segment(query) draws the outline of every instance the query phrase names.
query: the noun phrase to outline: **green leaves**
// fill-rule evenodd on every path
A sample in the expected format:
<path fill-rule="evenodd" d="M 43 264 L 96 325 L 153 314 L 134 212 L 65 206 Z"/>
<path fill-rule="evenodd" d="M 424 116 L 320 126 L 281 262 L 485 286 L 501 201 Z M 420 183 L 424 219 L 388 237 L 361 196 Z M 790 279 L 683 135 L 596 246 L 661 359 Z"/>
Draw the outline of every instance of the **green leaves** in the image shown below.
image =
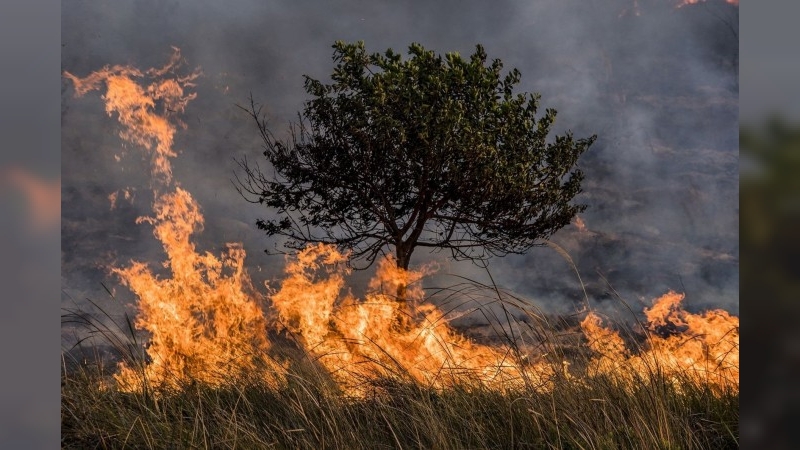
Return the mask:
<path fill-rule="evenodd" d="M 254 106 L 251 111 L 264 140 L 265 156 L 275 171 L 271 177 L 242 164 L 248 177 L 240 184 L 243 195 L 251 194 L 277 211 L 279 218 L 258 223 L 269 234 L 286 236 L 297 249 L 310 242 L 328 242 L 347 247 L 370 263 L 387 244 L 408 253 L 397 257 L 400 264 L 406 264 L 415 246 L 449 248 L 455 258 L 480 258 L 525 250 L 567 223 L 583 206 L 568 203 L 580 192 L 581 172 L 574 167 L 579 157 L 596 138 L 574 140 L 570 133 L 546 140 L 557 113 L 550 108 L 537 118 L 539 94 L 513 93 L 522 76 L 515 68 L 502 76 L 502 62 L 496 59 L 487 64 L 487 54 L 480 44 L 467 60 L 454 51 L 441 56 L 415 42 L 409 46 L 407 59 L 390 49 L 382 53 L 367 54 L 363 41 L 350 44 L 338 40 L 333 46 L 333 68 L 330 85 L 306 76 L 304 86 L 309 98 L 287 141 L 277 141 Z"/>

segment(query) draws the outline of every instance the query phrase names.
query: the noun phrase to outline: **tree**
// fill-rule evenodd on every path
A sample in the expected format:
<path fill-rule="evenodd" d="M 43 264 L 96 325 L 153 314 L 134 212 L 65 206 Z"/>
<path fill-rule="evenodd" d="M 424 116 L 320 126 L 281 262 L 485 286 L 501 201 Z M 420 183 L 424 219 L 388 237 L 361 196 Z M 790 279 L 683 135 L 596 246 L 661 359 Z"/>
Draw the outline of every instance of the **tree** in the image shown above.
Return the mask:
<path fill-rule="evenodd" d="M 537 119 L 539 94 L 512 94 L 521 74 L 516 68 L 501 77 L 502 63 L 497 58 L 487 65 L 487 55 L 480 44 L 468 60 L 452 52 L 442 57 L 413 43 L 406 60 L 389 48 L 384 54 L 367 54 L 363 42 L 352 44 L 337 41 L 333 46 L 334 68 L 329 85 L 305 75 L 305 90 L 311 97 L 285 140 L 276 138 L 253 98 L 247 111 L 256 121 L 272 171 L 266 172 L 246 159 L 238 160 L 244 176 L 237 175 L 237 189 L 250 202 L 263 204 L 277 212 L 278 218 L 257 220 L 257 226 L 271 236 L 284 236 L 286 249 L 299 249 L 310 243 L 329 243 L 351 252 L 353 260 L 366 261 L 366 268 L 388 247 L 393 247 L 397 266 L 406 270 L 417 246 L 450 251 L 455 259 L 483 260 L 491 256 L 525 252 L 571 221 L 586 206 L 569 203 L 580 191 L 582 172 L 575 167 L 579 157 L 597 138 L 576 139 L 569 133 L 547 140 L 557 112 L 549 108 Z"/>

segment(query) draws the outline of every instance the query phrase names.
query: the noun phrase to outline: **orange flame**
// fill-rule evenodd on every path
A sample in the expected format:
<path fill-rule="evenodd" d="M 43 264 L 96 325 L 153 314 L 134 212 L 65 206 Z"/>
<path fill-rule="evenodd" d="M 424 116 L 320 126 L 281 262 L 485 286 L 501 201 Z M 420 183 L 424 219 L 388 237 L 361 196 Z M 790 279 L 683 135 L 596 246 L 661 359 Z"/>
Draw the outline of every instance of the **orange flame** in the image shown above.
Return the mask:
<path fill-rule="evenodd" d="M 498 388 L 510 388 L 523 385 L 527 381 L 543 387 L 554 372 L 548 365 L 536 366 L 524 372 L 510 349 L 489 347 L 475 343 L 457 333 L 448 323 L 444 313 L 434 305 L 424 302 L 423 292 L 418 283 L 424 272 L 399 270 L 391 256 L 380 261 L 375 277 L 370 281 L 370 291 L 362 302 L 348 295 L 339 300 L 347 270 L 341 265 L 347 258 L 328 245 L 308 246 L 296 259 L 287 263 L 286 271 L 289 276 L 271 299 L 284 328 L 298 336 L 306 348 L 346 387 L 352 388 L 354 382 L 379 375 L 403 374 L 418 382 L 435 387 L 442 387 L 459 383 L 479 383 Z M 414 317 L 398 328 L 397 318 L 402 315 L 401 304 L 390 293 L 396 293 L 398 285 L 408 286 L 406 301 L 413 305 Z"/>
<path fill-rule="evenodd" d="M 587 232 L 587 227 L 584 220 L 580 217 L 576 215 L 573 223 L 578 230 L 578 231 L 583 233 Z"/>
<path fill-rule="evenodd" d="M 331 247 L 313 245 L 287 264 L 287 278 L 271 300 L 285 329 L 297 334 L 305 345 L 344 385 L 361 376 L 405 372 L 415 380 L 437 386 L 467 379 L 505 385 L 520 384 L 522 373 L 508 351 L 477 345 L 455 332 L 434 305 L 422 303 L 423 293 L 417 283 L 424 273 L 399 270 L 391 258 L 380 262 L 377 276 L 370 284 L 371 292 L 363 302 L 348 296 L 338 302 L 346 271 L 341 264 L 347 258 Z M 164 265 L 171 270 L 171 277 L 161 280 L 143 263 L 135 262 L 128 268 L 112 270 L 139 297 L 136 326 L 151 333 L 147 352 L 151 360 L 144 370 L 144 376 L 124 364 L 115 378 L 123 389 L 141 389 L 141 379 L 170 387 L 191 379 L 218 385 L 235 375 L 251 374 L 263 362 L 257 359 L 269 350 L 265 320 L 242 264 L 246 253 L 240 246 L 230 246 L 222 261 L 211 254 L 199 255 L 190 237 L 202 227 L 203 217 L 197 204 L 188 192 L 176 187 L 175 191 L 155 197 L 154 216 L 139 218 L 138 222 L 150 222 L 168 257 Z M 124 66 L 108 67 L 83 79 L 64 73 L 75 83 L 77 96 L 106 85 L 106 112 L 118 114 L 122 138 L 154 152 L 152 174 L 167 185 L 171 182 L 170 158 L 175 156 L 172 146 L 176 129 L 169 119 L 172 112 L 180 112 L 195 95 L 183 91 L 199 72 L 186 77 L 166 80 L 160 78 L 173 73 L 180 60 L 178 49 L 165 67 L 144 72 Z M 396 322 L 402 304 L 383 292 L 396 292 L 400 285 L 407 286 L 406 294 L 416 316 L 399 329 Z M 156 80 L 144 88 L 133 79 L 147 76 Z M 329 269 L 327 277 L 317 280 L 314 273 L 323 266 Z M 159 102 L 164 106 L 162 115 L 153 111 Z M 229 268 L 232 272 L 226 276 L 222 269 Z"/>
<path fill-rule="evenodd" d="M 151 333 L 147 351 L 150 361 L 141 372 L 122 363 L 115 379 L 123 390 L 139 390 L 147 383 L 163 387 L 176 387 L 185 382 L 195 380 L 214 385 L 234 381 L 237 377 L 259 373 L 274 381 L 275 367 L 265 359 L 269 344 L 266 337 L 266 321 L 243 264 L 245 253 L 240 244 L 228 244 L 228 250 L 219 258 L 209 253 L 198 254 L 190 235 L 201 230 L 204 220 L 199 206 L 187 191 L 176 187 L 173 192 L 157 194 L 153 208 L 155 217 L 140 217 L 136 223 L 148 222 L 154 226 L 154 235 L 162 244 L 167 256 L 164 266 L 170 270 L 171 276 L 162 280 L 144 263 L 133 261 L 129 267 L 112 269 L 139 299 L 135 326 Z M 119 136 L 153 153 L 151 175 L 167 188 L 172 182 L 171 160 L 176 154 L 172 149 L 176 127 L 170 119 L 176 113 L 181 113 L 196 94 L 183 92 L 200 73 L 198 69 L 183 78 L 175 74 L 181 63 L 180 50 L 174 47 L 173 56 L 163 68 L 144 71 L 125 66 L 106 67 L 83 78 L 64 73 L 74 83 L 77 97 L 99 88 L 105 82 L 106 92 L 103 96 L 108 114 L 116 113 L 123 127 Z M 153 78 L 151 83 L 143 88 L 134 78 Z M 117 198 L 115 193 L 109 197 L 113 205 Z"/>
<path fill-rule="evenodd" d="M 134 262 L 130 267 L 113 270 L 138 297 L 137 327 L 148 330 L 151 335 L 147 351 L 152 361 L 145 367 L 145 376 L 123 365 L 116 379 L 126 389 L 140 388 L 142 378 L 169 387 L 192 379 L 217 386 L 236 378 L 267 371 L 263 359 L 269 347 L 266 337 L 266 322 L 243 264 L 246 252 L 239 244 L 228 244 L 228 249 L 220 259 L 209 253 L 199 254 L 190 240 L 191 234 L 201 229 L 203 218 L 197 204 L 187 191 L 177 188 L 176 192 L 160 196 L 155 205 L 155 217 L 139 218 L 155 225 L 154 235 L 161 241 L 168 256 L 165 266 L 171 270 L 172 278 L 159 279 L 144 263 Z"/>
<path fill-rule="evenodd" d="M 180 68 L 182 62 L 179 48 L 173 47 L 173 53 L 169 62 L 163 67 L 150 69 L 144 72 L 132 67 L 116 65 L 112 67 L 107 66 L 83 78 L 79 78 L 65 71 L 63 75 L 73 82 L 76 96 L 81 96 L 91 91 L 99 89 L 105 82 L 106 92 L 103 96 L 106 111 L 109 116 L 116 112 L 123 128 L 120 132 L 120 138 L 141 146 L 152 152 L 153 175 L 162 177 L 164 183 L 168 184 L 171 180 L 172 171 L 169 159 L 176 156 L 172 148 L 176 128 L 170 120 L 171 116 L 183 112 L 190 101 L 196 98 L 196 93 L 185 93 L 183 89 L 194 86 L 193 81 L 201 75 L 200 71 L 196 70 L 187 76 L 163 79 L 164 75 L 174 75 L 176 70 Z M 145 77 L 154 78 L 153 82 L 144 87 L 133 79 Z M 154 111 L 158 102 L 162 110 L 160 114 Z M 186 126 L 177 120 L 177 125 Z"/>
<path fill-rule="evenodd" d="M 589 376 L 604 375 L 621 376 L 631 382 L 648 379 L 651 374 L 658 373 L 671 377 L 677 381 L 683 377 L 719 388 L 739 388 L 739 319 L 722 310 L 712 310 L 697 314 L 689 313 L 680 307 L 685 296 L 671 291 L 654 301 L 653 307 L 644 309 L 647 321 L 644 325 L 648 335 L 645 348 L 634 354 L 629 351 L 623 339 L 617 332 L 602 326 L 600 317 L 593 313 L 588 314 L 581 325 L 590 347 L 596 354 L 589 367 Z"/>
<path fill-rule="evenodd" d="M 114 210 L 120 198 L 120 193 L 124 199 L 129 202 L 133 202 L 134 196 L 131 191 L 135 189 L 126 188 L 121 190 L 115 191 L 108 195 L 108 199 L 110 203 L 110 210 Z"/>

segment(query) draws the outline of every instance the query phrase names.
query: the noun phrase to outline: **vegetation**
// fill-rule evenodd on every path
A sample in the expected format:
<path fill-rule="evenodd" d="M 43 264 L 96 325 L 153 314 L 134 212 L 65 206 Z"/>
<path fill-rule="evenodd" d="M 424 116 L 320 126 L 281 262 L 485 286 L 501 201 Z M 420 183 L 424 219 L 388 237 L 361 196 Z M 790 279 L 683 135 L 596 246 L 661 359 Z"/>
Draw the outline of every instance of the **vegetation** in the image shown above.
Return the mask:
<path fill-rule="evenodd" d="M 631 394 L 604 379 L 587 386 L 564 383 L 551 393 L 527 392 L 505 393 L 483 389 L 453 389 L 441 392 L 396 380 L 376 381 L 374 395 L 366 398 L 347 398 L 306 373 L 295 373 L 289 386 L 281 391 L 258 385 L 211 388 L 198 384 L 172 395 L 159 398 L 141 394 L 97 389 L 95 375 L 87 371 L 65 379 L 62 397 L 62 436 L 64 448 L 285 448 L 289 449 L 466 448 L 677 448 L 738 448 L 738 392 L 717 397 L 699 385 L 682 386 L 680 390 L 658 378 Z"/>
<path fill-rule="evenodd" d="M 311 243 L 329 243 L 350 251 L 353 259 L 364 258 L 369 265 L 390 246 L 394 248 L 397 266 L 406 269 L 417 246 L 449 250 L 456 259 L 481 260 L 496 255 L 524 252 L 570 222 L 586 206 L 569 203 L 580 192 L 581 172 L 575 167 L 579 157 L 596 138 L 574 139 L 570 132 L 557 136 L 548 136 L 557 112 L 549 108 L 538 118 L 539 94 L 512 93 L 521 76 L 516 68 L 501 77 L 502 63 L 498 58 L 487 64 L 487 56 L 480 44 L 468 60 L 453 52 L 443 57 L 412 43 L 406 60 L 390 49 L 383 53 L 367 54 L 363 42 L 349 44 L 339 41 L 334 44 L 332 85 L 306 76 L 305 89 L 311 97 L 286 141 L 275 136 L 252 99 L 249 112 L 257 123 L 270 167 L 267 173 L 245 159 L 239 162 L 244 174 L 237 179 L 240 192 L 251 202 L 263 204 L 277 212 L 277 218 L 259 220 L 256 224 L 270 236 L 284 236 L 287 249 L 300 249 Z"/>
<path fill-rule="evenodd" d="M 556 374 L 549 390 L 530 385 L 503 390 L 466 382 L 441 390 L 410 380 L 401 370 L 362 382 L 361 396 L 348 395 L 311 357 L 287 342 L 277 348 L 288 369 L 284 382 L 275 387 L 257 376 L 231 379 L 229 384 L 215 387 L 190 381 L 164 391 L 122 392 L 114 388 L 108 368 L 99 363 L 70 368 L 66 360 L 62 380 L 62 448 L 340 448 L 344 449 L 411 448 L 587 448 L 642 449 L 738 448 L 739 387 L 717 390 L 692 378 L 667 377 L 656 366 L 632 386 L 622 366 L 619 377 L 608 375 L 587 378 Z M 544 345 L 539 350 L 556 361 L 570 360 L 571 373 L 580 374 L 590 357 L 573 320 L 516 324 L 539 336 Z M 138 358 L 128 345 L 117 340 L 130 359 Z M 628 340 L 635 346 L 633 330 L 628 329 Z"/>

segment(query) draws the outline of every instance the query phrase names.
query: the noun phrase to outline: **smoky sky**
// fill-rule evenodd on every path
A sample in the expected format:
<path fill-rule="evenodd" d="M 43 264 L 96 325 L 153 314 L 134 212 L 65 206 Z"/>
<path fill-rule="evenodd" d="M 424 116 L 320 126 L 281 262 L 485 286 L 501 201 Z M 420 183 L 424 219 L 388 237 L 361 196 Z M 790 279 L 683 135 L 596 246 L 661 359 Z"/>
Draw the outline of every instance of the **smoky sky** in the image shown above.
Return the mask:
<path fill-rule="evenodd" d="M 261 149 L 255 124 L 236 104 L 246 105 L 251 94 L 278 133 L 286 129 L 306 100 L 302 75 L 326 80 L 332 68 L 332 43 L 363 40 L 371 53 L 391 48 L 404 53 L 413 41 L 440 53 L 455 51 L 468 56 L 479 43 L 508 70 L 516 66 L 523 76 L 516 90 L 541 93 L 541 106 L 558 110 L 555 133 L 571 130 L 577 138 L 597 134 L 598 140 L 578 163 L 586 178 L 577 201 L 589 205 L 582 217 L 586 230 L 569 225 L 551 239 L 571 256 L 594 306 L 603 308 L 621 298 L 637 307 L 670 290 L 685 292 L 689 309 L 721 307 L 738 314 L 738 7 L 715 0 L 679 8 L 665 0 L 613 1 L 338 1 L 136 1 L 96 2 L 62 1 L 62 69 L 81 77 L 106 65 L 128 64 L 141 68 L 163 66 L 175 46 L 180 48 L 188 71 L 198 67 L 203 71 L 175 142 L 174 178 L 198 200 L 206 217 L 205 230 L 195 238 L 200 251 L 219 252 L 227 241 L 242 242 L 248 252 L 247 265 L 256 281 L 279 280 L 284 261 L 262 251 L 275 243 L 255 228 L 255 220 L 271 213 L 242 199 L 231 184 L 238 158 L 260 159 Z M 136 217 L 150 213 L 152 201 L 148 163 L 131 144 L 123 144 L 115 118 L 107 116 L 97 91 L 76 99 L 70 80 L 62 79 L 62 306 L 90 298 L 116 313 L 132 298 L 107 271 L 135 259 L 160 267 L 164 255 L 148 224 L 135 225 Z M 492 259 L 489 269 L 495 281 L 540 306 L 558 312 L 572 311 L 584 295 L 571 264 L 550 247 L 535 247 L 525 254 Z M 480 279 L 486 272 L 468 263 L 449 263 L 443 254 L 430 255 L 418 250 L 411 265 L 434 258 L 442 261 L 442 271 Z M 131 202 L 120 201 L 111 211 L 108 194 L 126 188 L 134 194 Z M 109 301 L 102 284 L 118 294 L 118 301 Z"/>

